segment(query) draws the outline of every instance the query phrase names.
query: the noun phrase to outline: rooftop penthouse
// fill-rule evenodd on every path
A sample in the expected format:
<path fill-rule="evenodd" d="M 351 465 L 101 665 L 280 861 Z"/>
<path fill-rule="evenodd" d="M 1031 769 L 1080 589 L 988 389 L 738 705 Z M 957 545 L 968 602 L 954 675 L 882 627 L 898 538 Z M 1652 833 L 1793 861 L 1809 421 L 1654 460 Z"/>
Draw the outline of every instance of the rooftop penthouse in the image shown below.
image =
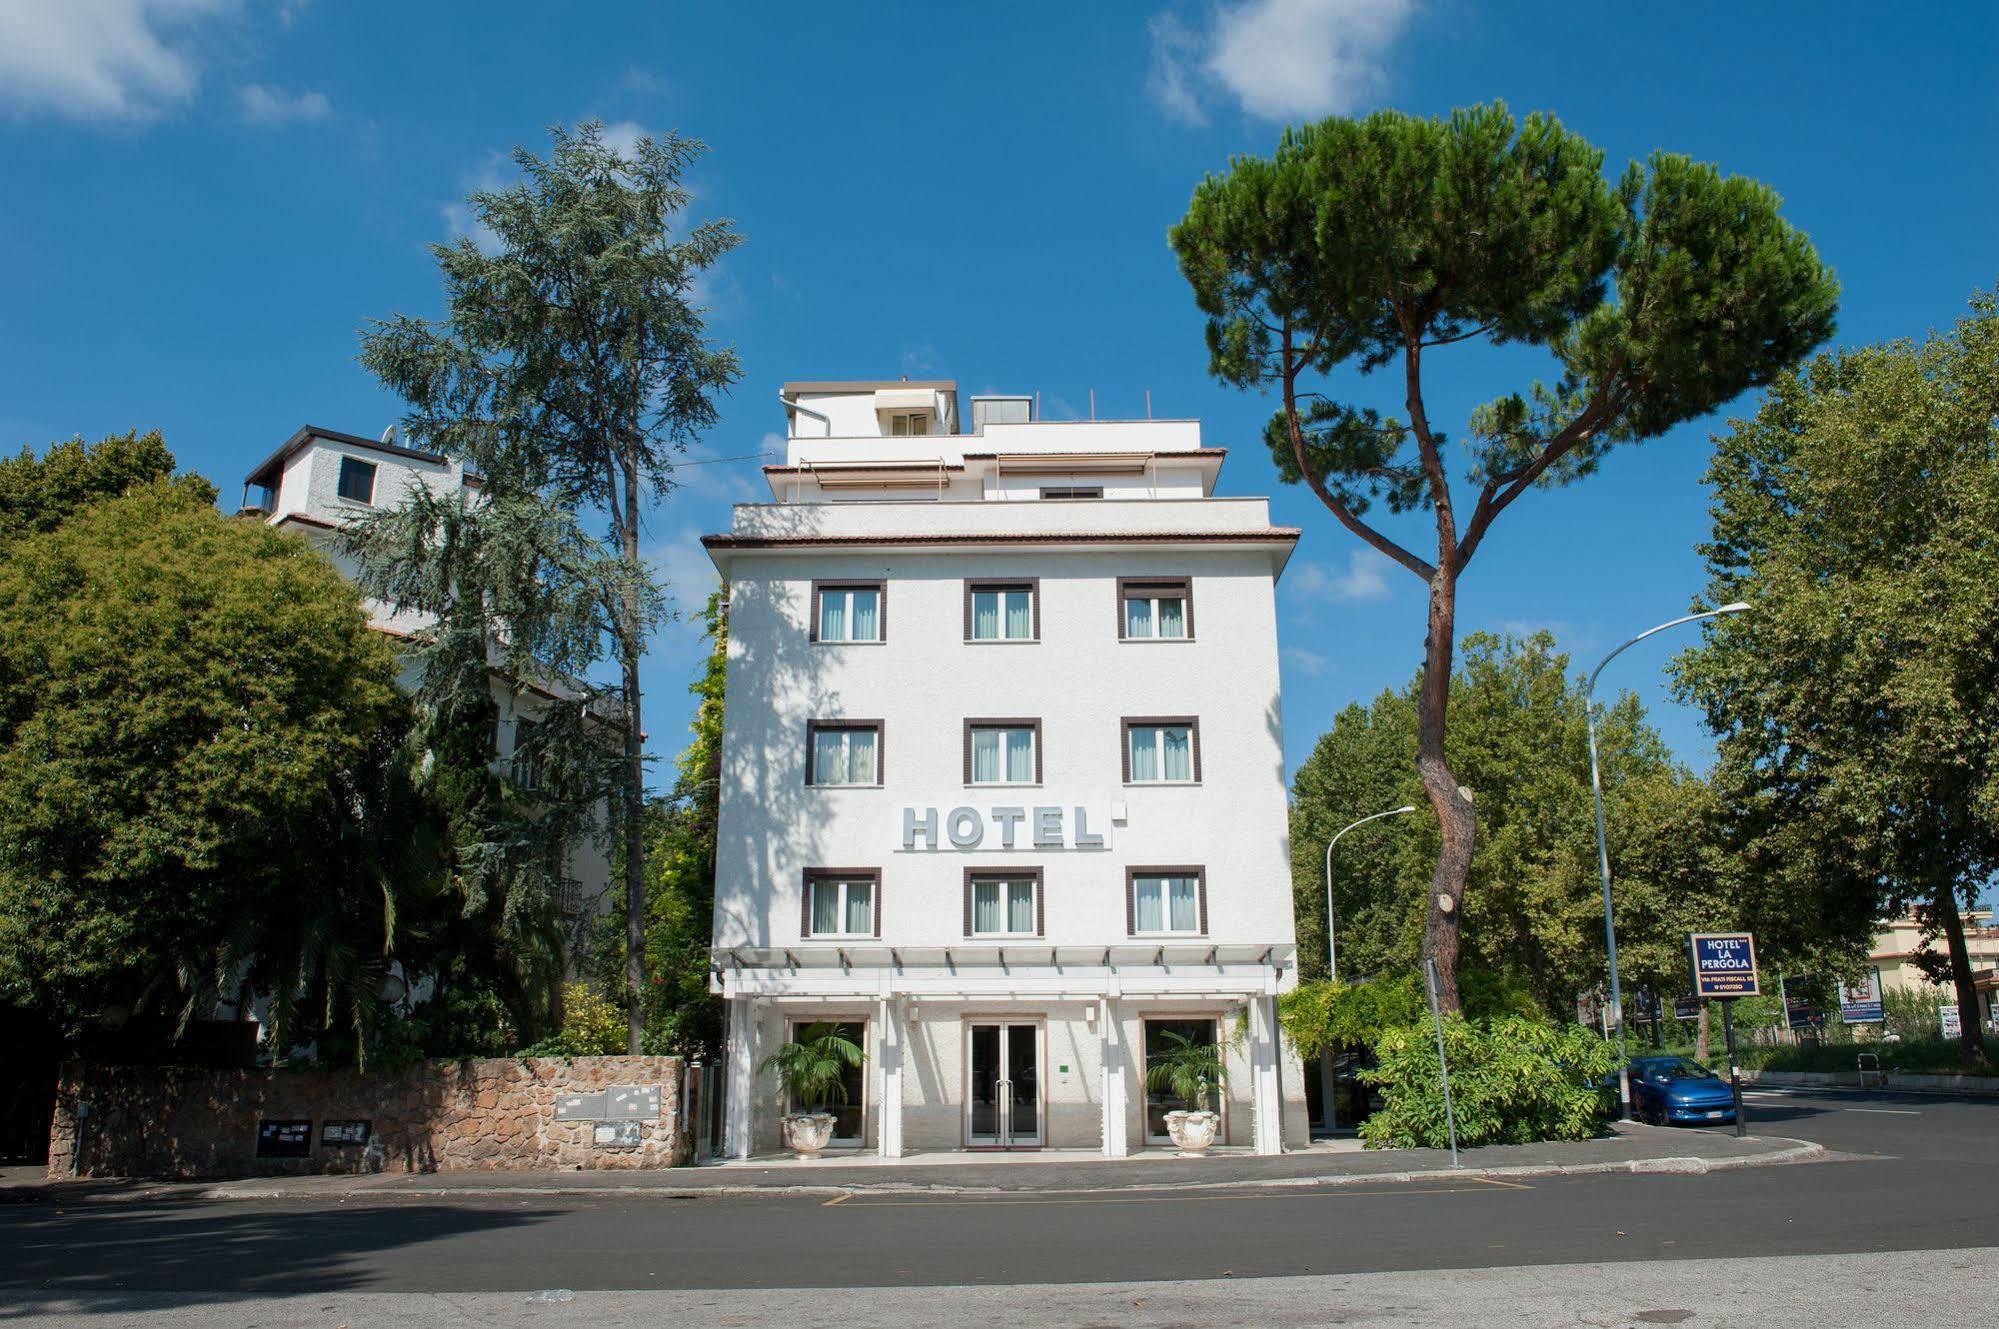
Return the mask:
<path fill-rule="evenodd" d="M 778 392 L 788 421 L 785 462 L 763 468 L 774 499 L 785 504 L 880 500 L 1057 500 L 1199 498 L 1211 496 L 1226 449 L 1203 447 L 1197 420 L 1038 420 L 1035 397 L 986 393 L 969 397 L 969 413 L 961 412 L 959 389 L 953 380 L 788 382 Z"/>

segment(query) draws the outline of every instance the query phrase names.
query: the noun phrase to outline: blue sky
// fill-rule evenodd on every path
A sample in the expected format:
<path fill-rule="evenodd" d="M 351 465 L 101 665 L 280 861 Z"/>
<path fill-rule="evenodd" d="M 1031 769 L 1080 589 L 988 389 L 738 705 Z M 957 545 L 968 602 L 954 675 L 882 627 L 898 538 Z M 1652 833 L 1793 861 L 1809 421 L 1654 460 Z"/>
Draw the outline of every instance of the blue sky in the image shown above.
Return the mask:
<path fill-rule="evenodd" d="M 936 6 L 411 4 L 321 0 L 11 0 L 0 13 L 0 446 L 153 426 L 234 505 L 242 475 L 302 422 L 377 434 L 398 408 L 354 362 L 357 329 L 373 316 L 437 313 L 438 284 L 427 247 L 463 225 L 465 191 L 505 178 L 507 149 L 544 143 L 543 125 L 600 116 L 622 134 L 675 127 L 712 145 L 695 176 L 698 215 L 734 217 L 747 240 L 710 285 L 714 332 L 739 347 L 747 372 L 700 455 L 733 458 L 777 447 L 776 385 L 789 378 L 954 376 L 965 389 L 1040 392 L 1046 413 L 1143 414 L 1202 417 L 1208 443 L 1232 447 L 1222 492 L 1273 495 L 1276 518 L 1307 531 L 1280 593 L 1288 757 L 1295 766 L 1342 704 L 1407 680 L 1420 658 L 1424 597 L 1416 579 L 1361 552 L 1306 493 L 1280 488 L 1257 439 L 1271 404 L 1207 380 L 1200 321 L 1163 238 L 1201 176 L 1240 152 L 1267 152 L 1285 121 L 1392 106 L 1425 115 L 1492 98 L 1551 112 L 1607 150 L 1612 165 L 1665 147 L 1771 183 L 1844 283 L 1839 342 L 1919 334 L 1956 317 L 1973 288 L 1999 280 L 1999 118 L 1988 80 L 1999 50 L 1999 11 L 1987 4 L 1484 5 L 1464 0 L 1261 0 Z M 1551 630 L 1583 666 L 1630 633 L 1683 611 L 1700 586 L 1709 420 L 1617 455 L 1579 488 L 1527 496 L 1502 518 L 1461 586 L 1461 629 Z M 727 525 L 727 504 L 765 492 L 750 460 L 700 466 L 650 521 L 659 562 L 676 579 L 704 574 L 695 536 Z M 1430 361 L 1431 417 L 1459 431 L 1468 407 L 1548 371 L 1534 354 L 1467 348 Z M 649 671 L 652 748 L 664 760 L 681 747 L 698 642 L 678 625 L 655 643 Z M 1613 682 L 1641 690 L 1675 748 L 1697 766 L 1708 760 L 1697 718 L 1665 696 L 1662 640 L 1620 659 Z M 1389 383 L 1358 380 L 1356 399 L 1396 409 Z"/>

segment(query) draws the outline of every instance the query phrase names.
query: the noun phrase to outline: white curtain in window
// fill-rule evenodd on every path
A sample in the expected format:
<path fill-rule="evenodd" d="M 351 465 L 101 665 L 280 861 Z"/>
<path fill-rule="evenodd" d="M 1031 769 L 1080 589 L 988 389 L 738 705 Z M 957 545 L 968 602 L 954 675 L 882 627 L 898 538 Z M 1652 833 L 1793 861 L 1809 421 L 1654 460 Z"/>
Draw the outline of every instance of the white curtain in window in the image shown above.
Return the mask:
<path fill-rule="evenodd" d="M 975 882 L 973 886 L 973 929 L 975 933 L 997 933 L 1002 931 L 1000 903 L 1000 882 Z"/>
<path fill-rule="evenodd" d="M 993 730 L 975 730 L 973 734 L 973 763 L 972 778 L 975 783 L 999 783 L 1003 777 L 1001 758 L 1003 731 Z"/>
<path fill-rule="evenodd" d="M 1027 729 L 1013 729 L 1005 731 L 1007 751 L 1007 781 L 1014 783 L 1030 783 L 1034 780 L 1033 737 L 1032 731 Z"/>
<path fill-rule="evenodd" d="M 814 784 L 837 784 L 846 782 L 846 768 L 843 730 L 817 730 L 814 734 L 813 769 Z"/>
<path fill-rule="evenodd" d="M 1014 882 L 1009 885 L 1010 905 L 1009 932 L 1029 935 L 1034 932 L 1034 887 L 1032 882 Z"/>
<path fill-rule="evenodd" d="M 846 907 L 846 932 L 853 934 L 866 934 L 872 932 L 872 898 L 871 883 L 855 881 L 846 883 L 847 894 Z"/>
<path fill-rule="evenodd" d="M 841 915 L 840 884 L 836 881 L 822 880 L 813 882 L 812 930 L 814 934 L 836 934 L 840 931 Z"/>
<path fill-rule="evenodd" d="M 852 630 L 850 639 L 857 641 L 879 641 L 879 592 L 869 589 L 850 592 L 852 600 Z"/>
<path fill-rule="evenodd" d="M 1027 639 L 1031 637 L 1031 593 L 1027 591 L 1011 591 L 1006 593 L 1006 638 L 1011 639 Z"/>
<path fill-rule="evenodd" d="M 829 590 L 821 593 L 820 610 L 819 636 L 822 641 L 841 641 L 848 639 L 847 620 L 847 609 L 848 593 Z"/>
<path fill-rule="evenodd" d="M 1127 637 L 1142 638 L 1153 636 L 1152 627 L 1151 601 L 1143 598 L 1128 598 L 1125 602 L 1125 633 Z"/>
<path fill-rule="evenodd" d="M 876 749 L 876 732 L 870 728 L 845 731 L 847 742 L 847 761 L 844 782 L 852 784 L 872 784 L 877 782 Z"/>
<path fill-rule="evenodd" d="M 1177 598 L 1163 598 L 1157 601 L 1158 636 L 1169 638 L 1185 636 L 1184 600 Z"/>
<path fill-rule="evenodd" d="M 999 593 L 991 591 L 978 591 L 973 593 L 973 636 L 975 640 L 987 640 L 996 639 L 1000 636 L 999 613 Z"/>
<path fill-rule="evenodd" d="M 1135 883 L 1135 930 L 1141 933 L 1161 932 L 1165 930 L 1165 916 L 1163 895 L 1164 881 L 1157 878 L 1140 878 Z"/>
<path fill-rule="evenodd" d="M 1197 884 L 1193 877 L 1175 877 L 1167 879 L 1170 896 L 1170 929 L 1177 932 L 1198 932 Z"/>
<path fill-rule="evenodd" d="M 1148 727 L 1136 726 L 1130 730 L 1131 758 L 1131 779 L 1135 781 L 1150 781 L 1159 779 L 1158 731 Z"/>
<path fill-rule="evenodd" d="M 1169 727 L 1159 731 L 1163 744 L 1163 778 L 1168 781 L 1189 781 L 1193 780 L 1191 730 L 1186 727 Z"/>

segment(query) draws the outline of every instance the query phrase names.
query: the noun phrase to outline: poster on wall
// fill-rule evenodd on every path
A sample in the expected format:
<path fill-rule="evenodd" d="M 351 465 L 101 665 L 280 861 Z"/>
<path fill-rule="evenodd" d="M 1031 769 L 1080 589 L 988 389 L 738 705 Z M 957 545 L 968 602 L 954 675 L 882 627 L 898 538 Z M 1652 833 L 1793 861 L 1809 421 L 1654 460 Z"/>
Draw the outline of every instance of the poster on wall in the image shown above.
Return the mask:
<path fill-rule="evenodd" d="M 312 1150 L 312 1119 L 259 1119 L 255 1155 L 260 1158 L 299 1158 L 310 1157 Z"/>
<path fill-rule="evenodd" d="M 372 1119 L 327 1119 L 322 1123 L 320 1141 L 322 1147 L 365 1147 L 371 1133 Z"/>
<path fill-rule="evenodd" d="M 1840 1016 L 1844 1024 L 1880 1023 L 1885 1019 L 1880 970 L 1876 968 L 1868 971 L 1856 984 L 1841 983 L 1839 991 Z"/>
<path fill-rule="evenodd" d="M 1946 1039 L 1955 1039 L 1962 1037 L 1962 1027 L 1960 1011 L 1956 1005 L 1950 1004 L 1939 1007 L 1939 1017 L 1942 1037 Z"/>

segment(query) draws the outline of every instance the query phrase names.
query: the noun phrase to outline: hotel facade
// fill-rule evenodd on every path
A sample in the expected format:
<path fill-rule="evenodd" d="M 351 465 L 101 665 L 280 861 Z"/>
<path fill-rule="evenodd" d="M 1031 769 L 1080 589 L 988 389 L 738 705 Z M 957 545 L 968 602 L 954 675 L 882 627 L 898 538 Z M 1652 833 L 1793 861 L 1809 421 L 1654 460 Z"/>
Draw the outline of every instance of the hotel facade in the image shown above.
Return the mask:
<path fill-rule="evenodd" d="M 835 1021 L 867 1052 L 837 1113 L 834 1146 L 886 1155 L 958 1149 L 1092 1149 L 1116 1157 L 1166 1144 L 1164 1113 L 1183 1104 L 1146 1088 L 1147 1063 L 1182 1040 L 1218 1043 L 1230 1074 L 1211 1105 L 1224 1117 L 1217 1144 L 1272 1154 L 1307 1140 L 1302 1071 L 1276 1025 L 1276 997 L 1296 981 L 1273 589 L 1298 535 L 1270 523 L 1266 499 L 1214 496 L 1224 450 L 1205 447 L 1194 420 L 1041 422 L 1029 397 L 970 396 L 965 417 L 953 382 L 787 383 L 785 463 L 765 467 L 773 502 L 736 506 L 730 530 L 703 541 L 729 586 L 729 627 L 711 982 L 728 1008 L 725 1153 L 741 1158 L 781 1151 L 785 1102 L 764 1058 L 809 1023 Z"/>

